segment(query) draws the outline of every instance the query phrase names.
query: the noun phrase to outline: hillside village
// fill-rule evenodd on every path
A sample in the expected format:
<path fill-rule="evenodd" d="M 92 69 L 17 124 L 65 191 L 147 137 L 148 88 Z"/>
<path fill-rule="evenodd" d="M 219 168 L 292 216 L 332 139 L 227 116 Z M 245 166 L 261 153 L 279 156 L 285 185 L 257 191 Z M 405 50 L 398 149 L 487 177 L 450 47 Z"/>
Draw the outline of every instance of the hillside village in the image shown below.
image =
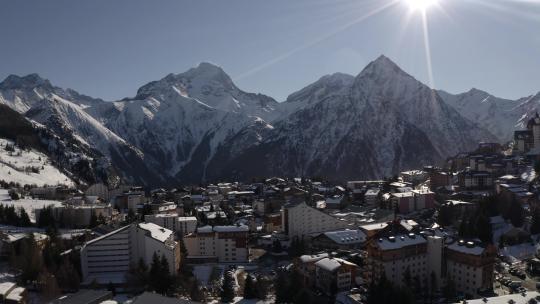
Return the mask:
<path fill-rule="evenodd" d="M 49 169 L 46 158 L 7 140 L 1 142 L 2 167 L 9 166 L 11 174 L 2 173 L 0 195 L 0 254 L 1 258 L 0 297 L 5 303 L 28 303 L 38 299 L 55 303 L 172 303 L 203 302 L 347 303 L 540 303 L 537 280 L 540 275 L 540 183 L 535 172 L 540 172 L 540 116 L 530 118 L 526 130 L 517 131 L 511 144 L 482 143 L 473 151 L 459 153 L 444 163 L 412 169 L 380 180 L 352 180 L 342 184 L 317 177 L 255 179 L 249 183 L 231 181 L 200 185 L 185 185 L 170 189 L 149 189 L 135 185 L 122 185 L 113 189 L 101 183 L 77 187 L 65 174 Z M 22 166 L 24 162 L 42 162 L 26 171 Z M 47 170 L 54 173 L 50 181 L 38 175 Z"/>

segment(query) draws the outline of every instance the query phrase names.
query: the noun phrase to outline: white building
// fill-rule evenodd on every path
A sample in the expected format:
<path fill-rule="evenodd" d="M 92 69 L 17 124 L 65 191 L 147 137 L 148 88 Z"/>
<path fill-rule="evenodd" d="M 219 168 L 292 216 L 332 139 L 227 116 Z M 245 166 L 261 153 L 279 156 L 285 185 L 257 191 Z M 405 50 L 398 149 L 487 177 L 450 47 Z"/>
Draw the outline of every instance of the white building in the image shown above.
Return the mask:
<path fill-rule="evenodd" d="M 93 197 L 87 197 L 83 200 L 77 200 L 73 199 L 64 203 L 60 206 L 51 206 L 53 216 L 55 220 L 64 224 L 70 227 L 88 227 L 91 221 L 92 215 L 93 213 L 97 218 L 101 217 L 108 220 L 113 214 L 113 209 L 111 204 L 101 202 L 100 200 L 87 200 Z M 47 206 L 41 208 L 37 208 L 34 210 L 36 222 L 38 222 L 42 212 Z"/>
<path fill-rule="evenodd" d="M 456 290 L 467 295 L 476 296 L 481 291 L 492 288 L 494 277 L 494 270 L 495 258 L 497 254 L 497 250 L 492 244 L 486 247 L 482 247 L 471 241 L 467 241 L 460 240 L 447 246 L 446 251 L 447 279 L 451 280 L 455 283 Z"/>
<path fill-rule="evenodd" d="M 399 176 L 403 182 L 412 183 L 414 184 L 423 182 L 427 180 L 428 176 L 427 172 L 420 170 L 413 170 L 409 171 L 405 171 L 400 173 Z"/>
<path fill-rule="evenodd" d="M 199 228 L 193 233 L 184 236 L 184 241 L 188 254 L 188 260 L 199 263 L 212 262 L 230 262 L 243 263 L 248 262 L 249 254 L 247 242 L 249 228 L 246 226 L 205 226 Z"/>
<path fill-rule="evenodd" d="M 291 237 L 297 237 L 301 238 L 305 236 L 320 232 L 333 231 L 345 228 L 347 227 L 347 222 L 339 219 L 316 209 L 308 206 L 304 202 L 296 205 L 285 207 L 282 211 L 282 226 L 285 232 Z"/>
<path fill-rule="evenodd" d="M 164 228 L 152 223 L 141 223 L 128 225 L 90 241 L 85 244 L 81 249 L 81 265 L 84 283 L 89 283 L 95 280 L 99 283 L 106 284 L 109 282 L 116 283 L 124 282 L 131 265 L 136 264 L 141 260 L 148 266 L 151 264 L 154 253 L 158 255 L 158 257 L 165 256 L 169 264 L 169 269 L 172 274 L 176 274 L 180 264 L 180 251 L 179 244 L 174 241 L 173 231 Z"/>
<path fill-rule="evenodd" d="M 197 217 L 179 217 L 178 214 L 155 214 L 153 215 L 145 215 L 145 221 L 148 222 L 153 223 L 171 230 L 177 234 L 177 236 L 182 237 L 187 234 L 191 233 L 195 231 L 197 226 Z"/>
<path fill-rule="evenodd" d="M 316 286 L 321 289 L 327 294 L 333 294 L 332 286 L 337 287 L 335 291 L 344 290 L 349 290 L 356 285 L 356 273 L 359 267 L 355 264 L 339 258 L 324 258 L 316 262 L 315 261 Z"/>
<path fill-rule="evenodd" d="M 431 281 L 432 272 L 436 275 L 435 282 L 439 288 L 442 277 L 442 256 L 444 240 L 440 237 L 436 236 L 427 236 L 427 238 L 413 233 L 406 235 L 399 235 L 376 239 L 368 246 L 369 266 L 368 277 L 365 279 L 378 281 L 383 275 L 394 284 L 402 286 L 407 284 L 405 280 L 407 270 L 412 280 L 418 279 L 421 284 Z"/>
<path fill-rule="evenodd" d="M 380 189 L 374 188 L 372 189 L 367 190 L 364 196 L 364 200 L 367 205 L 373 206 L 378 204 L 379 200 Z"/>
<path fill-rule="evenodd" d="M 434 284 L 436 289 L 441 288 L 445 282 L 451 281 L 455 284 L 456 290 L 472 297 L 477 296 L 482 291 L 492 288 L 493 284 L 494 263 L 497 251 L 493 244 L 483 247 L 476 243 L 472 242 L 461 241 L 445 244 L 445 239 L 440 235 L 428 235 L 424 236 L 411 233 L 407 235 L 393 236 L 375 239 L 368 245 L 368 263 L 367 280 L 372 281 L 378 281 L 384 274 L 387 279 L 397 285 L 405 285 L 405 274 L 408 270 L 413 283 L 416 276 L 423 288 L 430 288 Z M 424 286 L 426 281 L 430 286 Z"/>

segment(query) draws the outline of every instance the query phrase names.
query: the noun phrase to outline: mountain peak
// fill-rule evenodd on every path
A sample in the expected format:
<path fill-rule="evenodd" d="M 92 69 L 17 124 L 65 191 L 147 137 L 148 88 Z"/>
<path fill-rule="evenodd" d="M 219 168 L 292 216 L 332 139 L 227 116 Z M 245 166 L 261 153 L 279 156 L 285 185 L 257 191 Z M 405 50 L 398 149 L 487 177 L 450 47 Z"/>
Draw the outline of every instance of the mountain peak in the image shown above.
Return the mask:
<path fill-rule="evenodd" d="M 380 55 L 378 58 L 368 64 L 360 74 L 373 73 L 379 74 L 381 73 L 388 74 L 392 74 L 396 73 L 401 74 L 406 74 L 397 64 L 390 59 L 384 55 Z"/>
<path fill-rule="evenodd" d="M 467 92 L 466 93 L 466 94 L 473 95 L 481 94 L 482 95 L 488 95 L 490 94 L 484 91 L 473 87 L 474 88 L 472 88 Z"/>
<path fill-rule="evenodd" d="M 38 74 L 34 73 L 33 74 L 29 74 L 25 76 L 9 75 L 4 81 L 0 83 L 0 89 L 32 89 L 36 87 L 41 86 L 52 87 L 51 83 L 48 80 L 41 77 Z"/>
<path fill-rule="evenodd" d="M 224 79 L 230 78 L 224 71 L 221 67 L 212 63 L 208 62 L 201 62 L 195 67 L 190 69 L 184 73 L 178 75 L 182 75 L 190 77 L 206 77 L 213 78 L 217 77 L 222 78 L 226 78 Z"/>

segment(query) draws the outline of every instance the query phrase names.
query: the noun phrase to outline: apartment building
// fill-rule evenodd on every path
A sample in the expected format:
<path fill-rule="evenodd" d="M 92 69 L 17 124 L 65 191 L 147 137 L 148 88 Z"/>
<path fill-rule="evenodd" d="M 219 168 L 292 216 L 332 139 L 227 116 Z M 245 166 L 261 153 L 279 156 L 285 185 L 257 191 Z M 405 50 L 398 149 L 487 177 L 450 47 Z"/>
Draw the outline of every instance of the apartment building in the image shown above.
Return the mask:
<path fill-rule="evenodd" d="M 480 246 L 477 242 L 460 240 L 446 246 L 445 254 L 447 269 L 447 279 L 452 280 L 456 286 L 456 290 L 468 295 L 475 296 L 482 290 L 491 289 L 493 285 L 494 275 L 494 267 L 497 250 L 492 244 L 485 247 Z"/>
<path fill-rule="evenodd" d="M 152 215 L 144 215 L 145 222 L 153 223 L 157 225 L 161 226 L 173 231 L 180 239 L 185 235 L 190 233 L 195 232 L 197 225 L 197 217 L 182 217 L 177 214 L 154 214 Z"/>
<path fill-rule="evenodd" d="M 247 245 L 248 233 L 249 229 L 248 226 L 205 226 L 197 228 L 195 232 L 189 234 L 184 236 L 184 241 L 188 254 L 187 260 L 197 263 L 218 262 L 243 263 L 248 262 L 249 254 Z"/>
<path fill-rule="evenodd" d="M 93 213 L 97 217 L 102 217 L 106 219 L 110 218 L 114 212 L 111 204 L 101 202 L 100 200 L 95 200 L 91 202 L 77 202 L 69 201 L 60 206 L 51 206 L 53 216 L 56 221 L 60 222 L 69 227 L 77 227 L 86 228 L 90 224 Z M 42 212 L 47 206 L 34 209 L 36 220 L 38 222 Z"/>
<path fill-rule="evenodd" d="M 409 272 L 411 279 L 417 279 L 422 284 L 431 280 L 432 273 L 436 275 L 435 282 L 441 282 L 442 274 L 442 263 L 444 239 L 441 237 L 433 235 L 429 235 L 425 237 L 419 234 L 410 233 L 406 235 L 399 235 L 373 239 L 368 246 L 368 265 L 365 278 L 368 282 L 380 280 L 383 275 L 390 281 L 397 285 L 405 285 L 406 272 Z"/>
<path fill-rule="evenodd" d="M 496 248 L 492 245 L 483 246 L 477 242 L 460 240 L 448 243 L 439 233 L 432 231 L 419 234 L 398 235 L 378 238 L 373 239 L 368 245 L 368 265 L 366 273 L 366 281 L 378 281 L 383 275 L 394 284 L 399 285 L 405 284 L 405 274 L 408 270 L 411 280 L 417 278 L 424 288 L 431 287 L 433 283 L 437 289 L 442 287 L 444 282 L 452 281 L 456 285 L 456 290 L 470 296 L 477 296 L 482 291 L 492 288 L 495 258 L 497 253 Z M 426 281 L 430 286 L 424 286 Z"/>
<path fill-rule="evenodd" d="M 358 229 L 353 230 L 345 229 L 346 230 L 331 231 L 325 232 L 313 237 L 311 240 L 311 245 L 315 248 L 336 250 L 340 249 L 347 250 L 354 249 L 358 249 L 363 247 L 367 239 L 365 233 Z"/>
<path fill-rule="evenodd" d="M 316 286 L 328 295 L 332 295 L 339 291 L 349 290 L 356 285 L 356 277 L 358 266 L 355 264 L 339 258 L 324 258 L 316 262 L 315 261 L 316 282 Z"/>
<path fill-rule="evenodd" d="M 303 282 L 305 286 L 314 286 L 315 284 L 316 272 L 316 268 L 315 263 L 325 258 L 329 257 L 328 253 L 321 253 L 313 255 L 303 255 L 296 259 L 295 263 L 299 271 L 302 276 Z"/>
<path fill-rule="evenodd" d="M 364 200 L 367 205 L 372 206 L 376 206 L 379 204 L 380 198 L 380 189 L 376 188 L 371 188 L 373 189 L 368 189 L 364 195 Z"/>
<path fill-rule="evenodd" d="M 347 227 L 347 222 L 343 220 L 339 219 L 321 211 L 311 207 L 302 202 L 298 204 L 286 206 L 282 211 L 283 228 L 290 238 L 296 237 L 301 238 L 316 233 L 339 230 Z"/>
<path fill-rule="evenodd" d="M 152 223 L 141 223 L 128 225 L 97 238 L 87 242 L 81 249 L 81 265 L 83 277 L 83 282 L 88 283 L 95 281 L 102 284 L 113 283 L 120 283 L 124 282 L 131 264 L 136 264 L 141 260 L 148 265 L 151 264 L 154 253 L 160 257 L 165 256 L 169 264 L 169 269 L 172 274 L 176 273 L 180 265 L 180 251 L 179 244 L 174 241 L 173 231 L 159 226 Z"/>
<path fill-rule="evenodd" d="M 406 192 L 400 192 L 392 193 L 391 198 L 392 203 L 393 207 L 397 207 L 400 213 L 405 214 L 411 212 L 434 207 L 435 199 L 435 193 L 426 188 L 417 190 L 413 190 Z"/>

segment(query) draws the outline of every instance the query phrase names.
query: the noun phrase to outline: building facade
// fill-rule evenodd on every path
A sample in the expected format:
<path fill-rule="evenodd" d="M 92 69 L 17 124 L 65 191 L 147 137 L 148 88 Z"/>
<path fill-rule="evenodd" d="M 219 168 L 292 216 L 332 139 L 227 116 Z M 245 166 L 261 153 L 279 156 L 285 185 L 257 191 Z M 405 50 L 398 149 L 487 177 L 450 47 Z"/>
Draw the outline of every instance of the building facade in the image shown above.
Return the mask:
<path fill-rule="evenodd" d="M 169 269 L 172 274 L 176 274 L 180 264 L 180 251 L 179 244 L 174 241 L 174 236 L 172 231 L 151 223 L 141 223 L 126 226 L 87 242 L 81 249 L 81 265 L 83 277 L 83 282 L 89 283 L 93 281 L 103 284 L 124 282 L 131 265 L 136 264 L 141 260 L 147 265 L 150 265 L 154 254 L 158 254 L 158 257 L 165 256 L 169 264 Z"/>
<path fill-rule="evenodd" d="M 184 241 L 188 254 L 187 258 L 190 262 L 199 263 L 216 262 L 223 263 L 243 263 L 248 262 L 249 257 L 248 242 L 247 243 L 249 227 L 245 226 L 206 226 L 197 228 L 195 232 L 189 234 L 184 237 Z"/>
<path fill-rule="evenodd" d="M 302 238 L 315 233 L 321 232 L 332 231 L 345 228 L 347 227 L 347 222 L 334 217 L 314 208 L 308 206 L 304 203 L 300 203 L 298 204 L 286 207 L 282 211 L 282 219 L 283 223 L 282 226 L 284 230 L 289 236 L 291 238 L 297 237 Z"/>
<path fill-rule="evenodd" d="M 455 284 L 456 290 L 468 295 L 475 296 L 481 291 L 493 288 L 495 258 L 497 254 L 496 248 L 492 245 L 482 247 L 471 241 L 460 240 L 448 245 L 445 251 L 445 255 L 447 267 L 447 279 L 451 280 Z"/>
<path fill-rule="evenodd" d="M 195 232 L 197 225 L 197 217 L 181 217 L 176 214 L 154 214 L 152 215 L 145 215 L 145 221 L 159 225 L 173 231 L 180 238 L 187 234 Z"/>

